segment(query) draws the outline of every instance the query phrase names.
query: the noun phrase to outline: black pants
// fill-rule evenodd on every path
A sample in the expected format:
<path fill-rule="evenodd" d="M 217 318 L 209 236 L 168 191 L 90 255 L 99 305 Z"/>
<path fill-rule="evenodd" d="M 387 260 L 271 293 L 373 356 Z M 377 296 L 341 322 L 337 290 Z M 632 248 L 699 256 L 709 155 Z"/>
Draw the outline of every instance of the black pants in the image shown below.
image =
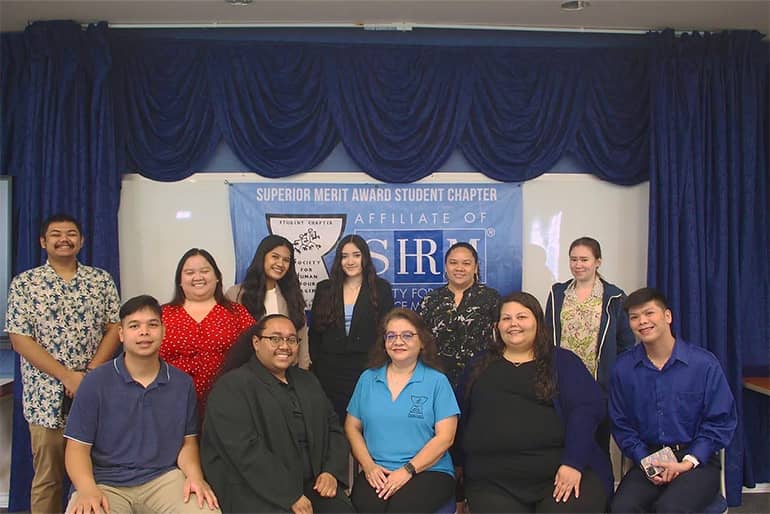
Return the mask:
<path fill-rule="evenodd" d="M 342 487 L 338 487 L 336 496 L 332 498 L 322 497 L 313 489 L 314 481 L 305 482 L 303 493 L 310 501 L 312 505 L 314 513 L 323 514 L 343 514 L 355 512 L 349 498 L 346 495 Z"/>
<path fill-rule="evenodd" d="M 580 483 L 580 497 L 576 498 L 572 495 L 568 501 L 558 503 L 553 499 L 551 487 L 545 497 L 534 503 L 526 503 L 521 501 L 501 487 L 491 482 L 483 481 L 467 481 L 465 487 L 470 510 L 473 514 L 488 513 L 596 513 L 606 512 L 607 503 L 606 490 L 600 478 L 590 468 L 583 471 Z"/>
<path fill-rule="evenodd" d="M 668 484 L 659 486 L 654 484 L 647 479 L 640 466 L 636 465 L 624 476 L 616 492 L 612 502 L 611 511 L 618 513 L 647 512 L 676 513 L 685 512 L 702 512 L 704 508 L 713 502 L 719 492 L 721 469 L 718 456 L 714 456 L 705 463 L 701 463 L 697 468 L 681 474 Z M 682 456 L 677 452 L 677 457 L 680 461 Z"/>
<path fill-rule="evenodd" d="M 405 485 L 386 501 L 379 499 L 376 492 L 367 481 L 362 472 L 355 479 L 351 496 L 352 500 L 357 512 L 362 513 L 417 513 L 434 514 L 445 504 L 449 502 L 454 503 L 454 492 L 455 482 L 454 477 L 446 473 L 426 471 L 418 474 L 411 478 Z"/>

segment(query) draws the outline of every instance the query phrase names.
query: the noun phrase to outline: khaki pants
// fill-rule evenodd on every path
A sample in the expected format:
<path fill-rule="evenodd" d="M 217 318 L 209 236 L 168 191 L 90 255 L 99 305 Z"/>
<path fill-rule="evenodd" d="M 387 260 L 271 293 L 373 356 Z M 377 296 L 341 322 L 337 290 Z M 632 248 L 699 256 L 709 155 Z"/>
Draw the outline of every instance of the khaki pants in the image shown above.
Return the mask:
<path fill-rule="evenodd" d="M 183 503 L 183 491 L 185 480 L 184 474 L 178 469 L 174 469 L 146 483 L 135 486 L 113 486 L 102 484 L 97 484 L 99 488 L 106 496 L 111 514 L 151 513 L 186 514 L 197 514 L 205 512 L 212 514 L 221 514 L 220 509 L 210 510 L 205 501 L 202 509 L 198 507 L 198 501 L 195 494 L 191 494 L 188 503 Z M 77 492 L 74 492 L 70 500 L 66 512 L 70 511 L 77 498 Z"/>
<path fill-rule="evenodd" d="M 65 440 L 63 436 L 64 429 L 52 429 L 30 423 L 29 428 L 34 470 L 34 474 L 31 485 L 30 510 L 32 514 L 62 513 L 62 494 L 63 482 L 65 474 L 64 457 Z"/>

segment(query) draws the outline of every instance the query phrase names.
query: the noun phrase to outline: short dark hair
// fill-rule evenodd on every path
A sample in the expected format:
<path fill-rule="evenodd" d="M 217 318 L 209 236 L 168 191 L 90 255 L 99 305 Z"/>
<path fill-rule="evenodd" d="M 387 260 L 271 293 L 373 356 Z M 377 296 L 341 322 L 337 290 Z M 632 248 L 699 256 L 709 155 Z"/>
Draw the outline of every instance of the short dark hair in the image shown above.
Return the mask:
<path fill-rule="evenodd" d="M 162 311 L 159 302 L 153 296 L 147 295 L 140 295 L 127 300 L 120 309 L 119 316 L 121 321 L 128 316 L 141 310 L 148 309 L 155 313 L 160 318 L 162 318 Z"/>
<path fill-rule="evenodd" d="M 82 228 L 80 222 L 72 216 L 68 214 L 64 213 L 57 213 L 47 218 L 41 223 L 40 228 L 40 237 L 45 238 L 47 230 L 52 223 L 63 222 L 68 222 L 74 224 L 82 237 L 83 233 Z"/>
<path fill-rule="evenodd" d="M 646 287 L 637 290 L 628 295 L 623 304 L 623 307 L 627 314 L 630 309 L 631 309 L 652 301 L 656 303 L 665 310 L 670 310 L 666 297 L 657 289 Z"/>
<path fill-rule="evenodd" d="M 569 247 L 568 254 L 577 246 L 584 246 L 590 249 L 595 259 L 601 259 L 602 257 L 601 248 L 600 244 L 596 239 L 586 236 L 577 239 L 572 242 Z"/>
<path fill-rule="evenodd" d="M 264 333 L 267 323 L 274 319 L 286 319 L 292 322 L 297 331 L 296 325 L 288 316 L 281 314 L 271 314 L 261 318 L 253 325 L 242 331 L 235 343 L 230 348 L 227 352 L 221 366 L 216 375 L 217 379 L 228 372 L 238 368 L 245 364 L 256 355 L 253 346 L 253 337 L 260 336 Z"/>
<path fill-rule="evenodd" d="M 422 346 L 422 350 L 420 354 L 420 359 L 424 365 L 442 372 L 444 371 L 439 357 L 436 343 L 431 331 L 417 313 L 409 309 L 397 307 L 389 311 L 383 318 L 380 323 L 378 337 L 370 350 L 368 368 L 375 369 L 381 367 L 389 363 L 390 359 L 385 348 L 385 335 L 387 330 L 387 326 L 390 321 L 398 319 L 404 320 L 414 326 Z"/>

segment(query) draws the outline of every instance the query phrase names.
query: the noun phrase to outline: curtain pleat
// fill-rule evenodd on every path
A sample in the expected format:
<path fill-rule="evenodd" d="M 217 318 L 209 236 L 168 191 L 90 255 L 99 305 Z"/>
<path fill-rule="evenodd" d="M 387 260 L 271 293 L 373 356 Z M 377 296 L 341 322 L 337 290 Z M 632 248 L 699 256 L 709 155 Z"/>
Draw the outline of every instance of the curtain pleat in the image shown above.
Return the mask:
<path fill-rule="evenodd" d="M 372 177 L 389 182 L 412 182 L 436 171 L 449 156 L 461 137 L 468 115 L 473 74 L 466 52 L 460 49 L 411 47 L 405 48 L 340 47 L 327 50 L 325 72 L 329 105 L 343 144 L 354 161 Z"/>
<path fill-rule="evenodd" d="M 118 106 L 128 158 L 137 166 L 137 171 L 147 177 L 161 181 L 175 181 L 185 178 L 205 164 L 222 138 L 217 125 L 209 86 L 207 62 L 207 45 L 180 40 L 152 40 L 137 42 L 120 38 L 113 46 L 116 64 L 116 98 L 120 99 Z"/>
<path fill-rule="evenodd" d="M 227 143 L 243 163 L 251 170 L 267 177 L 278 178 L 310 170 L 330 154 L 339 139 L 329 111 L 327 96 L 324 90 L 322 53 L 310 45 L 242 45 L 214 45 L 208 54 L 208 74 L 212 92 L 212 101 L 217 121 Z"/>
<path fill-rule="evenodd" d="M 670 30 L 656 40 L 651 73 L 651 151 L 648 281 L 668 294 L 678 335 L 712 351 L 723 366 L 738 407 L 739 428 L 727 452 L 728 503 L 740 505 L 742 484 L 753 485 L 753 467 L 758 462 L 767 477 L 766 459 L 756 459 L 754 455 L 767 455 L 769 444 L 766 432 L 762 447 L 746 451 L 743 431 L 762 422 L 744 417 L 742 377 L 745 365 L 762 365 L 767 373 L 770 308 L 770 286 L 768 226 L 768 56 L 767 47 L 756 33 L 693 35 L 676 38 Z"/>
<path fill-rule="evenodd" d="M 599 178 L 620 185 L 633 185 L 647 180 L 649 167 L 649 110 L 650 94 L 649 71 L 650 52 L 640 49 L 598 49 L 584 59 L 586 87 L 584 116 L 579 125 L 573 150 L 574 155 Z"/>
<path fill-rule="evenodd" d="M 461 144 L 462 153 L 474 167 L 489 177 L 503 181 L 524 181 L 538 176 L 552 167 L 562 156 L 572 141 L 583 113 L 586 82 L 582 62 L 588 52 L 549 49 L 545 51 L 541 49 L 496 49 L 476 56 L 474 67 L 477 76 L 469 119 Z"/>
<path fill-rule="evenodd" d="M 41 264 L 43 256 L 38 240 L 38 228 L 41 221 L 55 212 L 69 212 L 82 223 L 86 243 L 78 256 L 80 261 L 108 270 L 119 284 L 117 219 L 121 174 L 116 159 L 116 143 L 110 75 L 112 63 L 104 24 L 84 30 L 72 22 L 41 22 L 30 25 L 23 34 L 3 35 L 3 75 L 0 80 L 3 115 L 3 145 L 10 145 L 2 154 L 2 173 L 13 176 L 13 225 L 14 237 L 13 272 L 17 273 Z M 28 511 L 32 468 L 28 428 L 21 411 L 21 382 L 17 379 L 14 390 L 14 410 L 9 511 Z"/>

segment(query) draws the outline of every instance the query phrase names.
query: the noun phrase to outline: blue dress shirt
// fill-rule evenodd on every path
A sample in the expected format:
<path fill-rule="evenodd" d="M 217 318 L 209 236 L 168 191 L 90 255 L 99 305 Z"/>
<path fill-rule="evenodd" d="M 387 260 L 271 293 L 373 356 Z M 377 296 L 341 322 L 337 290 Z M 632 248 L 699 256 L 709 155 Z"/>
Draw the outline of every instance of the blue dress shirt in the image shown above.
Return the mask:
<path fill-rule="evenodd" d="M 682 444 L 689 447 L 687 452 L 704 464 L 716 452 L 728 445 L 733 436 L 737 423 L 735 403 L 721 367 L 715 356 L 706 350 L 681 340 L 677 339 L 671 356 L 661 370 L 657 369 L 647 357 L 643 344 L 637 344 L 632 350 L 619 355 L 611 377 L 609 411 L 612 424 L 612 433 L 621 450 L 638 464 L 654 448 L 666 445 Z"/>

